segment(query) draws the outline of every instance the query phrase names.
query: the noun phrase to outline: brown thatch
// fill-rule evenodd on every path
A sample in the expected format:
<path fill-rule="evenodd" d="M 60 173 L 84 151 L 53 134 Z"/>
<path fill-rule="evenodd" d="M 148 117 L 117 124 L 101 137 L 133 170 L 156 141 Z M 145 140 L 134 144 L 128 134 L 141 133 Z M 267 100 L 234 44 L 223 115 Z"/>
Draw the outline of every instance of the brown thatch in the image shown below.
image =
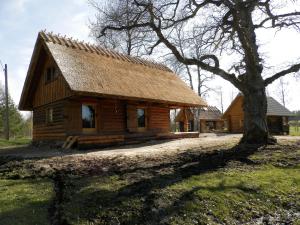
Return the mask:
<path fill-rule="evenodd" d="M 200 111 L 199 118 L 201 120 L 213 121 L 217 121 L 222 120 L 222 114 L 218 108 L 214 106 L 206 106 L 208 107 L 203 107 L 196 109 Z M 183 110 L 180 110 L 175 119 L 175 122 L 179 122 L 184 120 L 184 115 L 188 121 L 189 120 L 193 120 L 194 119 L 194 115 L 192 111 L 190 109 L 186 109 L 185 112 L 185 116 L 183 112 Z"/>
<path fill-rule="evenodd" d="M 190 109 L 186 109 L 184 110 L 180 110 L 176 116 L 175 118 L 175 122 L 178 122 L 186 120 L 192 120 L 194 119 L 194 115 L 192 111 Z"/>
<path fill-rule="evenodd" d="M 32 80 L 34 72 L 34 68 L 39 54 L 40 48 L 46 48 L 46 50 L 53 58 L 71 90 L 74 94 L 103 96 L 110 97 L 120 97 L 126 99 L 151 101 L 181 106 L 205 106 L 206 102 L 198 96 L 175 74 L 170 69 L 163 65 L 133 57 L 131 57 L 109 50 L 92 45 L 40 31 L 22 94 L 19 109 L 29 109 L 26 105 L 29 90 L 32 85 Z"/>
<path fill-rule="evenodd" d="M 200 120 L 214 121 L 221 120 L 222 114 L 218 108 L 214 106 L 208 106 L 206 107 L 201 107 L 200 110 Z"/>

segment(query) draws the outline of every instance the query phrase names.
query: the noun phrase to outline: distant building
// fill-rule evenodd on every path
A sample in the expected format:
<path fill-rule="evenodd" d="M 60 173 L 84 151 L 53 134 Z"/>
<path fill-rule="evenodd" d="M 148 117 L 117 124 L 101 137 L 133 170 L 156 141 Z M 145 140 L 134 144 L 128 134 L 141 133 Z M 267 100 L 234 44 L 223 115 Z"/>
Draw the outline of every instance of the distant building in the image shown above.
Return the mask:
<path fill-rule="evenodd" d="M 178 125 L 179 131 L 183 132 L 184 131 L 191 131 L 200 130 L 201 133 L 223 131 L 224 127 L 224 121 L 222 118 L 222 113 L 216 107 L 212 106 L 208 106 L 206 107 L 201 107 L 197 109 L 192 110 L 190 109 L 180 110 L 178 114 L 175 119 L 175 121 Z M 197 120 L 200 125 L 200 129 L 197 129 Z M 199 116 L 197 115 L 199 112 Z"/>
<path fill-rule="evenodd" d="M 288 118 L 293 115 L 290 111 L 278 102 L 272 97 L 267 97 L 267 120 L 268 126 L 270 133 L 279 134 L 289 133 Z M 244 120 L 243 103 L 244 97 L 240 93 L 233 101 L 224 114 L 222 118 L 226 120 L 228 131 L 234 133 L 242 133 L 244 128 Z"/>
<path fill-rule="evenodd" d="M 200 110 L 200 132 L 203 133 L 217 131 L 223 131 L 224 129 L 224 121 L 222 118 L 222 114 L 220 110 L 216 107 L 212 106 L 207 106 L 209 107 L 201 107 Z"/>

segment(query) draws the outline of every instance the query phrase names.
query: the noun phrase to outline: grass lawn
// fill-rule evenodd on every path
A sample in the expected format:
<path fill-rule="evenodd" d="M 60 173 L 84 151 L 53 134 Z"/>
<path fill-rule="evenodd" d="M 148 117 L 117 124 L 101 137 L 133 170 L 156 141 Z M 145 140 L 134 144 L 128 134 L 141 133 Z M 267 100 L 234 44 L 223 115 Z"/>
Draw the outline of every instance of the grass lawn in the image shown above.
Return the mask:
<path fill-rule="evenodd" d="M 234 224 L 252 222 L 266 215 L 275 215 L 281 213 L 280 217 L 284 217 L 286 211 L 291 208 L 299 212 L 300 208 L 300 165 L 290 168 L 278 168 L 271 165 L 265 165 L 255 169 L 232 169 L 210 172 L 192 176 L 186 179 L 180 179 L 172 185 L 164 184 L 167 180 L 161 179 L 159 184 L 153 184 L 154 188 L 148 191 L 147 184 L 132 192 L 133 185 L 131 180 L 116 176 L 103 179 L 98 177 L 86 178 L 75 182 L 76 189 L 71 200 L 64 205 L 66 215 L 71 224 L 107 224 L 120 222 L 120 224 L 172 224 L 176 225 L 203 224 Z M 299 224 L 300 220 L 293 222 Z"/>
<path fill-rule="evenodd" d="M 295 136 L 300 136 L 300 127 L 290 126 L 290 135 Z"/>
<path fill-rule="evenodd" d="M 204 172 L 197 168 L 177 170 L 166 168 L 160 171 L 156 170 L 152 171 L 135 171 L 119 175 L 115 174 L 104 178 L 99 176 L 87 177 L 73 180 L 71 188 L 66 191 L 69 200 L 63 203 L 64 212 L 66 217 L 71 224 L 166 224 L 174 225 L 207 224 L 253 224 L 262 221 L 269 220 L 269 224 L 275 224 L 277 220 L 285 221 L 291 224 L 300 224 L 300 149 L 292 152 L 273 151 L 268 154 L 257 153 L 249 158 L 259 165 L 251 165 L 233 162 L 222 168 Z M 291 212 L 298 213 L 299 218 L 291 217 Z"/>
<path fill-rule="evenodd" d="M 26 145 L 30 143 L 31 141 L 31 139 L 27 138 L 18 138 L 16 139 L 9 139 L 11 140 L 0 139 L 0 148 L 3 147 L 17 146 L 22 145 Z"/>
<path fill-rule="evenodd" d="M 0 224 L 48 224 L 54 221 L 58 224 L 95 225 L 110 225 L 114 224 L 131 225 L 137 224 L 154 225 L 231 224 L 300 224 L 300 145 L 299 141 L 282 143 L 264 148 L 246 158 L 226 161 L 215 164 L 213 161 L 203 161 L 203 149 L 194 149 L 181 153 L 171 160 L 167 157 L 157 164 L 149 160 L 131 163 L 132 158 L 124 158 L 114 165 L 114 159 L 107 161 L 97 161 L 94 157 L 89 162 L 87 158 L 80 162 L 78 157 L 73 165 L 66 161 L 66 167 L 59 172 L 55 169 L 47 174 L 48 178 L 42 178 L 43 170 L 47 169 L 51 171 L 54 166 L 53 161 L 47 165 L 45 159 L 35 159 L 5 162 L 0 168 Z M 34 167 L 41 164 L 45 165 L 44 169 Z M 87 167 L 78 165 L 84 162 Z M 16 178 L 15 173 L 21 174 Z M 71 156 L 66 156 L 66 160 Z"/>
<path fill-rule="evenodd" d="M 48 180 L 43 179 L 43 180 L 38 179 L 32 180 L 16 180 L 0 179 L 0 225 L 22 225 L 49 224 L 48 214 L 48 210 L 53 196 L 53 192 L 52 183 Z"/>

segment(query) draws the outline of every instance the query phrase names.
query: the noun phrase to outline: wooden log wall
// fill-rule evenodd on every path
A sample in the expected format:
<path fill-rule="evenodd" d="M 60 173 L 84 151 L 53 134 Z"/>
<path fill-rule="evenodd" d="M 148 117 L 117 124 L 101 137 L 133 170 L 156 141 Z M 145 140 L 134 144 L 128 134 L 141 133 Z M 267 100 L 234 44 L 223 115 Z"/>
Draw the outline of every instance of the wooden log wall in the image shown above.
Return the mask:
<path fill-rule="evenodd" d="M 66 136 L 64 122 L 64 101 L 59 101 L 61 102 L 56 102 L 48 105 L 36 108 L 33 111 L 33 141 L 55 140 L 64 140 Z M 48 108 L 53 108 L 53 122 L 48 124 L 46 116 L 47 112 L 46 112 Z"/>
<path fill-rule="evenodd" d="M 169 132 L 170 130 L 170 112 L 169 108 L 165 107 L 156 107 L 152 106 L 148 108 L 148 129 L 154 132 Z"/>
<path fill-rule="evenodd" d="M 117 100 L 100 100 L 99 103 L 100 112 L 97 116 L 97 120 L 99 121 L 98 132 L 125 132 L 126 128 L 126 120 L 125 103 L 121 101 Z"/>
<path fill-rule="evenodd" d="M 243 123 L 244 117 L 243 106 L 243 102 L 242 98 L 239 98 L 235 104 L 230 108 L 230 111 L 228 111 L 228 115 L 226 119 L 227 119 L 228 123 L 228 128 L 230 132 L 237 133 L 243 132 Z"/>
<path fill-rule="evenodd" d="M 147 127 L 148 128 L 143 131 L 147 132 L 159 133 L 164 132 L 170 132 L 170 119 L 169 108 L 165 107 L 161 107 L 148 105 L 135 104 L 130 102 L 129 104 L 125 101 L 120 100 L 100 99 L 96 99 L 89 98 L 85 99 L 77 99 L 69 100 L 66 106 L 66 117 L 65 124 L 67 131 L 67 135 L 77 135 L 82 134 L 82 129 L 81 110 L 82 104 L 91 104 L 95 105 L 96 109 L 96 117 L 97 131 L 93 134 L 120 134 L 128 132 L 132 133 L 139 132 L 144 133 L 138 130 L 137 125 L 137 109 L 140 107 L 145 109 L 146 113 Z"/>
<path fill-rule="evenodd" d="M 60 74 L 58 69 L 52 60 L 48 58 L 45 64 L 37 84 L 35 94 L 33 97 L 33 107 L 39 107 L 43 105 L 48 104 L 67 97 L 71 95 L 71 91 L 67 85 L 66 82 L 61 74 Z M 57 75 L 57 76 L 53 81 L 46 83 L 46 78 L 45 74 L 48 67 L 55 67 Z"/>
<path fill-rule="evenodd" d="M 67 100 L 65 106 L 65 119 L 64 121 L 67 135 L 78 135 L 82 133 L 82 128 L 81 109 L 81 102 L 77 100 Z"/>

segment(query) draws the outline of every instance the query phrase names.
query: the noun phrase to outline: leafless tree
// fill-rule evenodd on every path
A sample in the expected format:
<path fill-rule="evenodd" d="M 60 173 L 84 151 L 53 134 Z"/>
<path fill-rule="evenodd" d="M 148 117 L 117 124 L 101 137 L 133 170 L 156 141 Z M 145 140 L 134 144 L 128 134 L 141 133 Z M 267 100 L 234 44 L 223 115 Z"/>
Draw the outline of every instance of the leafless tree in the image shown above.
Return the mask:
<path fill-rule="evenodd" d="M 267 106 L 266 87 L 277 79 L 291 73 L 297 73 L 300 69 L 300 63 L 294 63 L 268 77 L 264 77 L 265 62 L 260 53 L 256 33 L 260 29 L 275 29 L 282 32 L 287 28 L 300 30 L 300 13 L 298 1 L 256 0 L 129 0 L 131 7 L 131 13 L 128 19 L 129 23 L 120 20 L 118 24 L 109 22 L 101 31 L 101 37 L 111 30 L 120 31 L 136 29 L 144 30 L 151 30 L 156 36 L 152 43 L 146 43 L 151 51 L 159 45 L 163 45 L 173 53 L 178 61 L 186 65 L 193 65 L 198 66 L 203 70 L 219 76 L 230 82 L 243 93 L 244 97 L 243 107 L 245 116 L 244 121 L 244 131 L 241 143 L 256 143 L 263 144 L 276 142 L 276 139 L 269 134 L 266 119 Z M 173 42 L 174 34 L 174 28 L 185 22 L 184 32 L 191 33 L 198 37 L 201 56 L 187 54 L 183 55 Z M 220 61 L 220 56 L 229 55 L 235 60 L 230 68 L 225 68 Z M 189 52 L 189 48 L 184 51 Z"/>
<path fill-rule="evenodd" d="M 277 96 L 280 98 L 281 103 L 285 106 L 286 106 L 288 91 L 288 82 L 285 81 L 283 77 L 279 78 L 277 87 L 278 87 L 276 91 Z"/>
<path fill-rule="evenodd" d="M 219 86 L 215 88 L 214 91 L 215 92 L 217 96 L 217 100 L 219 103 L 219 105 L 221 109 L 222 114 L 224 113 L 224 109 L 223 98 L 223 90 L 222 86 Z"/>
<path fill-rule="evenodd" d="M 104 47 L 111 48 L 128 55 L 139 56 L 145 54 L 144 47 L 144 42 L 146 42 L 146 32 L 141 31 L 139 28 L 123 30 L 124 31 L 118 32 L 111 30 L 107 31 L 105 36 L 100 35 L 101 30 L 108 24 L 117 24 L 121 21 L 128 26 L 132 25 L 131 24 L 130 16 L 131 12 L 131 7 L 130 0 L 114 0 L 105 4 L 103 1 L 89 0 L 89 4 L 94 8 L 95 8 L 97 13 L 95 17 L 95 21 L 90 23 L 91 33 L 98 43 Z"/>
<path fill-rule="evenodd" d="M 167 61 L 172 67 L 175 72 L 180 75 L 180 77 L 188 83 L 192 90 L 194 90 L 194 80 L 197 80 L 197 92 L 200 97 L 204 97 L 208 95 L 208 92 L 212 90 L 206 83 L 214 78 L 213 74 L 204 73 L 199 66 L 183 64 L 182 62 L 178 61 L 176 57 L 171 53 L 171 57 L 167 58 Z M 201 55 L 201 50 L 199 47 L 199 42 L 198 38 L 194 36 L 190 37 L 185 35 L 184 28 L 184 22 L 174 28 L 175 32 L 175 38 L 173 38 L 173 42 L 175 46 L 179 49 L 180 53 L 184 56 L 187 54 L 192 54 L 194 53 L 197 57 Z M 184 51 L 188 48 L 188 52 Z M 193 78 L 196 77 L 196 79 Z"/>

